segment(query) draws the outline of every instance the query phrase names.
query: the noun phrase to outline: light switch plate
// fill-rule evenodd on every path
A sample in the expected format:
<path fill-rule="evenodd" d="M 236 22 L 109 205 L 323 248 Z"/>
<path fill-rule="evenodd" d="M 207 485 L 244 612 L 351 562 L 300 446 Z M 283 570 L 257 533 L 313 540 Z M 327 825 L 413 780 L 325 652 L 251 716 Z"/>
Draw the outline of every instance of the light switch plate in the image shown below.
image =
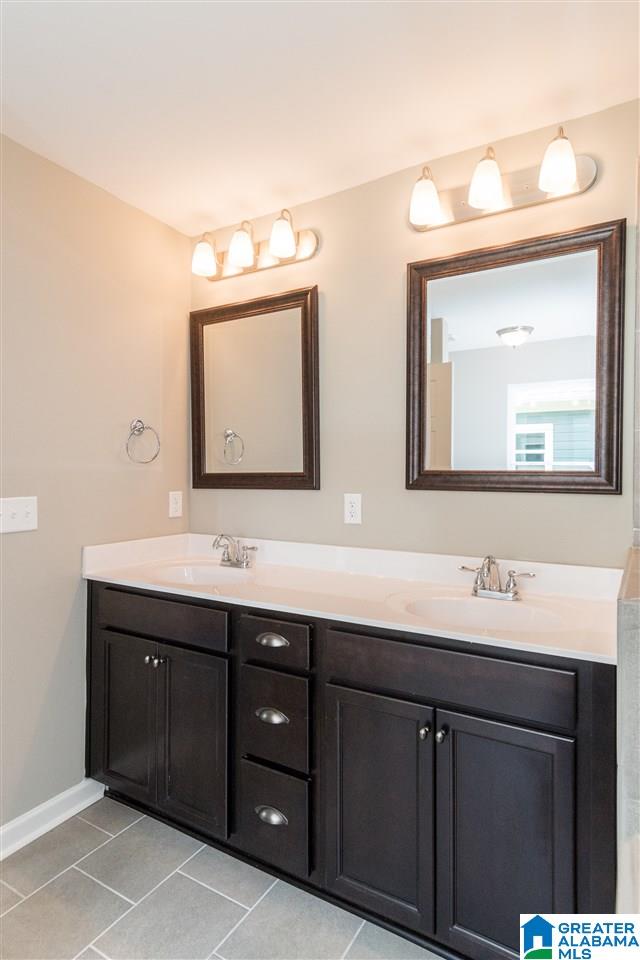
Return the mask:
<path fill-rule="evenodd" d="M 37 496 L 25 497 L 4 498 L 0 499 L 0 533 L 11 533 L 36 530 L 38 526 Z"/>
<path fill-rule="evenodd" d="M 169 494 L 169 518 L 178 518 L 182 517 L 182 491 L 171 491 Z"/>
<path fill-rule="evenodd" d="M 346 493 L 344 496 L 344 524 L 362 524 L 362 501 L 361 494 L 357 493 Z"/>

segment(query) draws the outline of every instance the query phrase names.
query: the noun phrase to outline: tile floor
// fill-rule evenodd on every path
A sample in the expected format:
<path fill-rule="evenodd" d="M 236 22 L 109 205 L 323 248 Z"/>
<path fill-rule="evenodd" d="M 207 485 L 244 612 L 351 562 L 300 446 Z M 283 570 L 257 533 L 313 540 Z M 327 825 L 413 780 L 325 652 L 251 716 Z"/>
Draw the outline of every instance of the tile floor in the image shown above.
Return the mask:
<path fill-rule="evenodd" d="M 209 960 L 437 960 L 433 954 L 267 874 L 202 844 L 186 835 L 106 797 L 0 863 L 0 957 L 4 960 L 100 960 Z"/>

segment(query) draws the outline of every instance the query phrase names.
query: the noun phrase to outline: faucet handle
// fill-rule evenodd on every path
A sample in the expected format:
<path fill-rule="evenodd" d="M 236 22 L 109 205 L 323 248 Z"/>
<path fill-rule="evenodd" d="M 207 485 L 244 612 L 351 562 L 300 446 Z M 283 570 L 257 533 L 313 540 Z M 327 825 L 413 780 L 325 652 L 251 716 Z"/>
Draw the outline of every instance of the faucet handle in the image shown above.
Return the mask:
<path fill-rule="evenodd" d="M 507 573 L 507 580 L 505 584 L 505 592 L 509 593 L 517 589 L 517 578 L 520 577 L 535 578 L 536 574 L 531 572 L 525 572 L 527 571 L 520 572 L 513 570 L 509 570 Z"/>
<path fill-rule="evenodd" d="M 481 567 L 480 566 L 476 567 L 474 567 L 468 566 L 463 564 L 458 567 L 458 570 L 463 571 L 476 573 L 480 571 Z"/>

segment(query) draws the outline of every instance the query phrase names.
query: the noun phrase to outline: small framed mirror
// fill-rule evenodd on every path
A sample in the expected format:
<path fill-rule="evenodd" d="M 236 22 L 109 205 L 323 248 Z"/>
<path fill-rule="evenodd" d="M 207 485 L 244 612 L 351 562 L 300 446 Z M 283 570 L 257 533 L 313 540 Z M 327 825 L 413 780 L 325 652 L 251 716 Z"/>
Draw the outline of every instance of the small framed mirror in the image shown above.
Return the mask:
<path fill-rule="evenodd" d="M 434 489 L 620 493 L 624 255 L 625 221 L 615 221 L 578 230 L 434 260 L 411 263 L 408 268 L 407 488 Z"/>
<path fill-rule="evenodd" d="M 312 287 L 193 312 L 191 316 L 191 374 L 193 487 L 217 488 L 319 489 L 318 314 L 318 287 Z"/>

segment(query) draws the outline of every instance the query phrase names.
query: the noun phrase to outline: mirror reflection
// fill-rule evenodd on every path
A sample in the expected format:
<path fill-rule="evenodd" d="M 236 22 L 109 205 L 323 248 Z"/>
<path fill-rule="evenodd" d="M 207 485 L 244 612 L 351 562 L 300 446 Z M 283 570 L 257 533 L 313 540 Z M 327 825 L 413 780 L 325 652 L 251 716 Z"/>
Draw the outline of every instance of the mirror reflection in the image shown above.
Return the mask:
<path fill-rule="evenodd" d="M 303 468 L 302 309 L 294 308 L 240 317 L 208 324 L 203 331 L 204 429 L 206 473 L 282 472 L 301 473 Z"/>
<path fill-rule="evenodd" d="M 424 468 L 433 470 L 568 471 L 591 472 L 595 471 L 596 407 L 596 342 L 598 303 L 598 252 L 594 249 L 432 279 L 427 282 L 426 296 Z"/>

